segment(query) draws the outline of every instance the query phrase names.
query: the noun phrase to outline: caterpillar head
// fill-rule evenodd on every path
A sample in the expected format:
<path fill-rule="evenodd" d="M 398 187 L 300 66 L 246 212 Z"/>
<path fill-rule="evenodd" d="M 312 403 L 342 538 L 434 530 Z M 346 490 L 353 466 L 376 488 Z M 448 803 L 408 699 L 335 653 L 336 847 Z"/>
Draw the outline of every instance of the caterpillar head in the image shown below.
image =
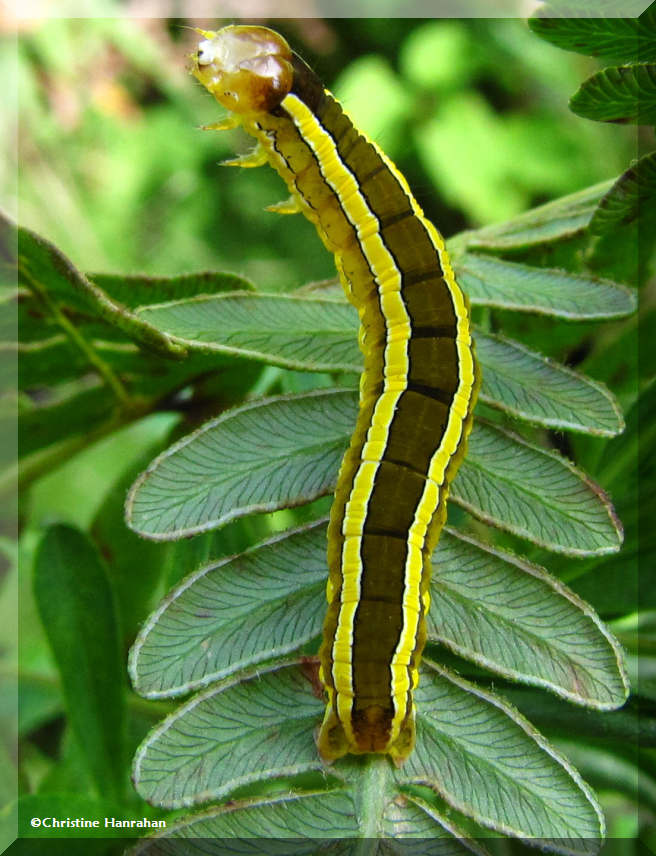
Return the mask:
<path fill-rule="evenodd" d="M 226 108 L 238 114 L 268 112 L 276 108 L 290 91 L 293 82 L 292 53 L 288 43 L 279 35 L 266 27 L 245 25 L 230 25 L 216 32 L 199 31 L 205 37 L 192 57 L 192 73 L 214 96 Z"/>

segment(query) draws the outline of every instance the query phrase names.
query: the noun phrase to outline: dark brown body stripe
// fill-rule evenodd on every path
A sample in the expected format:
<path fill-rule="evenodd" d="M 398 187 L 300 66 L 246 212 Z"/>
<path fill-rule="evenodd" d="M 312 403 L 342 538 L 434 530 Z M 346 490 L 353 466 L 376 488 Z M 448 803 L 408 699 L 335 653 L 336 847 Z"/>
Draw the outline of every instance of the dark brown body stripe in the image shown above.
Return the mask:
<path fill-rule="evenodd" d="M 413 281 L 411 276 L 404 274 L 403 278 L 402 293 L 406 308 L 413 324 L 420 322 L 422 327 L 428 327 L 432 326 L 456 328 L 457 319 L 447 286 L 442 276 L 433 271 L 432 277 L 423 279 L 419 282 Z"/>
<path fill-rule="evenodd" d="M 408 537 L 426 490 L 428 470 L 444 438 L 454 397 L 460 382 L 458 351 L 455 339 L 461 319 L 434 240 L 399 178 L 373 144 L 358 132 L 330 94 L 325 92 L 312 72 L 295 56 L 294 94 L 306 104 L 332 141 L 340 163 L 358 180 L 355 189 L 378 224 L 378 234 L 390 259 L 387 267 L 372 268 L 359 229 L 370 230 L 366 220 L 357 224 L 358 236 L 348 215 L 350 190 L 342 195 L 324 179 L 319 155 L 293 124 L 265 129 L 292 175 L 286 178 L 313 213 L 324 241 L 335 252 L 343 278 L 351 287 L 367 342 L 358 426 L 342 466 L 342 473 L 331 515 L 329 534 L 329 563 L 334 587 L 325 624 L 321 658 L 324 681 L 333 694 L 335 716 L 339 717 L 338 694 L 352 697 L 350 718 L 354 735 L 370 735 L 361 749 L 383 749 L 393 724 L 411 716 L 413 673 L 425 641 L 424 599 L 406 603 L 407 584 L 406 567 L 411 558 Z M 385 445 L 372 462 L 376 465 L 359 538 L 360 590 L 353 603 L 349 660 L 352 690 L 336 689 L 332 643 L 340 632 L 340 611 L 350 598 L 344 598 L 344 580 L 337 572 L 348 537 L 332 521 L 346 521 L 346 510 L 363 460 L 377 406 L 386 384 L 388 331 L 394 326 L 410 326 L 406 349 L 405 389 L 401 390 L 386 427 Z M 387 317 L 378 275 L 398 279 L 398 293 L 407 318 Z M 394 669 L 407 669 L 409 684 L 402 703 L 393 679 Z M 421 549 L 421 595 L 427 590 L 429 567 L 424 545 Z M 409 644 L 405 640 L 410 610 L 414 610 L 418 624 Z M 443 502 L 435 520 L 444 519 Z M 440 484 L 438 496 L 445 495 Z"/>
<path fill-rule="evenodd" d="M 364 524 L 365 533 L 371 528 L 379 532 L 390 531 L 407 531 L 412 523 L 415 511 L 424 488 L 425 477 L 405 466 L 399 465 L 383 460 L 378 468 L 367 515 Z M 397 497 L 403 497 L 403 503 L 394 502 Z M 394 569 L 388 569 L 389 575 L 394 576 Z"/>
<path fill-rule="evenodd" d="M 413 325 L 413 339 L 430 338 L 434 339 L 445 338 L 451 340 L 456 338 L 457 330 L 454 326 L 444 325 Z"/>
<path fill-rule="evenodd" d="M 440 445 L 457 379 L 445 376 L 454 363 L 455 344 L 442 336 L 442 330 L 455 331 L 457 318 L 435 249 L 423 225 L 414 217 L 410 203 L 372 145 L 351 128 L 345 132 L 343 126 L 345 119 L 340 107 L 325 97 L 317 113 L 324 127 L 331 135 L 342 160 L 359 178 L 359 188 L 380 225 L 381 235 L 399 270 L 410 267 L 413 259 L 433 255 L 431 276 L 407 287 L 407 298 L 402 276 L 401 287 L 412 326 L 421 324 L 425 332 L 433 325 L 440 331 L 435 336 L 424 335 L 409 343 L 409 389 L 401 396 L 389 432 L 387 446 L 376 476 L 364 527 L 362 559 L 367 572 L 363 577 L 361 596 L 354 619 L 352 660 L 355 710 L 361 705 L 390 698 L 391 676 L 377 666 L 381 662 L 390 662 L 398 645 L 403 622 L 402 602 L 407 545 L 391 534 L 409 530 L 423 490 L 425 475 L 434 452 Z M 384 317 L 378 301 L 371 301 L 363 319 L 364 327 L 377 330 L 377 340 L 382 343 L 386 338 Z M 382 349 L 376 349 L 376 366 L 369 361 L 368 370 L 382 383 L 384 356 Z M 410 385 L 425 389 L 443 383 L 447 389 L 433 390 L 442 400 L 411 390 Z M 369 537 L 377 539 L 379 555 L 363 554 Z M 397 597 L 382 605 L 377 600 L 382 589 L 394 592 Z M 381 541 L 392 542 L 393 550 L 380 552 Z M 435 377 L 435 368 L 445 366 L 443 373 Z M 372 308 L 375 304 L 377 317 L 372 318 Z"/>
<path fill-rule="evenodd" d="M 408 390 L 401 396 L 391 428 L 383 460 L 399 461 L 406 467 L 425 478 L 431 458 L 442 437 L 448 413 L 448 406 L 424 395 Z M 386 505 L 392 505 L 399 491 L 392 491 Z"/>

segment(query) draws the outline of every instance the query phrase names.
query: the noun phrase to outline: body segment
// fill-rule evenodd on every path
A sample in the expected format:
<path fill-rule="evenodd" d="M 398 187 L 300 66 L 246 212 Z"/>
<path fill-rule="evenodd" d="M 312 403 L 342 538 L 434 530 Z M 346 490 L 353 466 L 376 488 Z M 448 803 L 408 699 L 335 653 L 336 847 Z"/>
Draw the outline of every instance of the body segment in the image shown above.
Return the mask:
<path fill-rule="evenodd" d="M 229 27 L 200 44 L 195 73 L 204 84 L 214 74 L 215 56 L 231 52 L 217 43 L 223 36 L 241 45 L 242 39 L 271 53 L 257 59 L 274 80 L 279 102 L 264 96 L 261 74 L 249 107 L 246 88 L 237 99 L 240 123 L 258 140 L 259 149 L 285 180 L 299 209 L 312 221 L 335 260 L 345 292 L 359 312 L 364 366 L 360 391 L 360 409 L 353 437 L 341 467 L 328 531 L 328 607 L 321 650 L 321 677 L 328 694 L 326 714 L 318 738 L 319 751 L 327 761 L 349 752 L 387 752 L 399 763 L 407 757 L 414 743 L 414 712 L 412 696 L 425 637 L 425 617 L 429 604 L 430 558 L 445 518 L 448 486 L 464 453 L 477 386 L 467 304 L 454 278 L 440 234 L 424 216 L 401 174 L 372 141 L 357 130 L 336 100 L 279 36 L 261 27 Z M 208 86 L 222 103 L 235 110 L 234 73 L 227 98 Z"/>

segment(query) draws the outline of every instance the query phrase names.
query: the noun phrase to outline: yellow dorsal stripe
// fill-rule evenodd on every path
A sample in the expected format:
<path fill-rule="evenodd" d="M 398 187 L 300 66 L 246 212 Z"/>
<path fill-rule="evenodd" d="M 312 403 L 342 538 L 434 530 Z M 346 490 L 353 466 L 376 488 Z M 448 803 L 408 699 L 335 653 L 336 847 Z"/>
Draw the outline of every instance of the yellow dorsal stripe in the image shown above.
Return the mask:
<path fill-rule="evenodd" d="M 394 374 L 402 380 L 391 397 L 389 376 L 386 371 L 384 390 L 377 403 L 362 454 L 363 460 L 356 472 L 350 497 L 345 508 L 343 534 L 347 534 L 342 553 L 342 602 L 333 644 L 333 681 L 338 690 L 338 715 L 349 740 L 356 743 L 351 723 L 354 690 L 352 660 L 354 619 L 360 597 L 363 566 L 360 551 L 363 525 L 396 405 L 407 384 L 409 367 L 407 347 L 412 333 L 410 319 L 401 294 L 402 274 L 384 242 L 378 221 L 359 186 L 358 178 L 342 160 L 331 136 L 311 110 L 296 95 L 287 95 L 282 104 L 316 157 L 322 175 L 335 192 L 344 212 L 356 231 L 361 248 L 377 284 L 381 310 L 386 321 L 385 367 L 394 367 Z M 408 536 L 408 551 L 404 575 L 404 593 L 403 626 L 390 669 L 391 693 L 395 711 L 390 734 L 390 744 L 396 739 L 406 713 L 405 700 L 412 681 L 406 668 L 397 668 L 395 664 L 408 665 L 417 637 L 420 609 L 423 558 L 421 552 L 430 522 L 440 499 L 439 486 L 443 484 L 447 465 L 462 440 L 462 414 L 452 407 L 446 431 L 431 461 L 425 488 Z M 382 152 L 375 147 L 383 161 L 398 182 L 415 215 L 423 224 L 440 259 L 443 272 L 451 293 L 458 322 L 459 383 L 456 398 L 471 399 L 474 380 L 466 307 L 447 260 L 443 242 L 414 199 L 404 178 Z M 339 662 L 348 652 L 348 663 Z M 374 432 L 377 440 L 369 439 Z"/>
<path fill-rule="evenodd" d="M 385 346 L 385 364 L 399 366 L 404 377 L 408 374 L 407 344 L 411 334 L 410 320 L 400 293 L 401 273 L 381 236 L 378 221 L 360 190 L 357 178 L 341 160 L 331 136 L 312 112 L 297 96 L 290 93 L 281 104 L 291 117 L 305 142 L 310 146 L 316 158 L 322 175 L 335 192 L 346 216 L 355 229 L 364 255 L 376 282 L 385 277 L 387 289 L 380 296 L 381 309 L 389 332 L 391 320 L 395 323 L 394 337 L 388 336 Z M 338 712 L 348 738 L 356 743 L 350 720 L 354 692 L 352 669 L 353 630 L 355 613 L 360 599 L 360 587 L 363 568 L 360 552 L 362 528 L 380 459 L 374 463 L 366 460 L 358 467 L 351 496 L 346 506 L 345 518 L 359 521 L 353 538 L 345 539 L 342 556 L 343 581 L 342 594 L 343 607 L 340 612 L 333 645 L 333 679 L 337 687 L 342 682 L 346 692 L 338 695 Z M 389 396 L 381 395 L 374 410 L 373 425 L 389 430 L 395 406 L 404 389 L 398 389 Z M 348 661 L 342 665 L 335 653 L 349 652 Z M 362 505 L 362 514 L 354 514 L 354 507 Z"/>

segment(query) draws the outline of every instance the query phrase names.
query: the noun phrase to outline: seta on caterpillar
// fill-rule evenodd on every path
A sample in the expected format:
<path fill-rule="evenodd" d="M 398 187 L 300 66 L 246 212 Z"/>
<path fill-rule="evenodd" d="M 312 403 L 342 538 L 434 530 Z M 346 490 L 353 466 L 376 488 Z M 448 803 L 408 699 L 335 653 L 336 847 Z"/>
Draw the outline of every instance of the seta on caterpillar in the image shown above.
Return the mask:
<path fill-rule="evenodd" d="M 243 167 L 271 163 L 291 191 L 291 200 L 271 207 L 284 213 L 301 212 L 316 226 L 319 236 L 333 256 L 346 295 L 359 312 L 364 368 L 360 385 L 360 408 L 354 433 L 340 470 L 328 531 L 328 606 L 320 655 L 320 676 L 327 693 L 327 710 L 316 741 L 322 758 L 329 762 L 347 753 L 386 752 L 400 765 L 413 750 L 415 730 L 413 694 L 426 635 L 425 618 L 429 605 L 430 559 L 445 519 L 448 488 L 465 452 L 479 380 L 471 341 L 468 303 L 456 283 L 441 235 L 424 216 L 401 173 L 372 140 L 356 129 L 340 104 L 280 35 L 265 27 L 238 25 L 203 34 L 193 61 L 193 74 L 230 113 L 227 119 L 205 127 L 223 130 L 240 125 L 258 141 L 254 152 L 230 162 Z"/>

